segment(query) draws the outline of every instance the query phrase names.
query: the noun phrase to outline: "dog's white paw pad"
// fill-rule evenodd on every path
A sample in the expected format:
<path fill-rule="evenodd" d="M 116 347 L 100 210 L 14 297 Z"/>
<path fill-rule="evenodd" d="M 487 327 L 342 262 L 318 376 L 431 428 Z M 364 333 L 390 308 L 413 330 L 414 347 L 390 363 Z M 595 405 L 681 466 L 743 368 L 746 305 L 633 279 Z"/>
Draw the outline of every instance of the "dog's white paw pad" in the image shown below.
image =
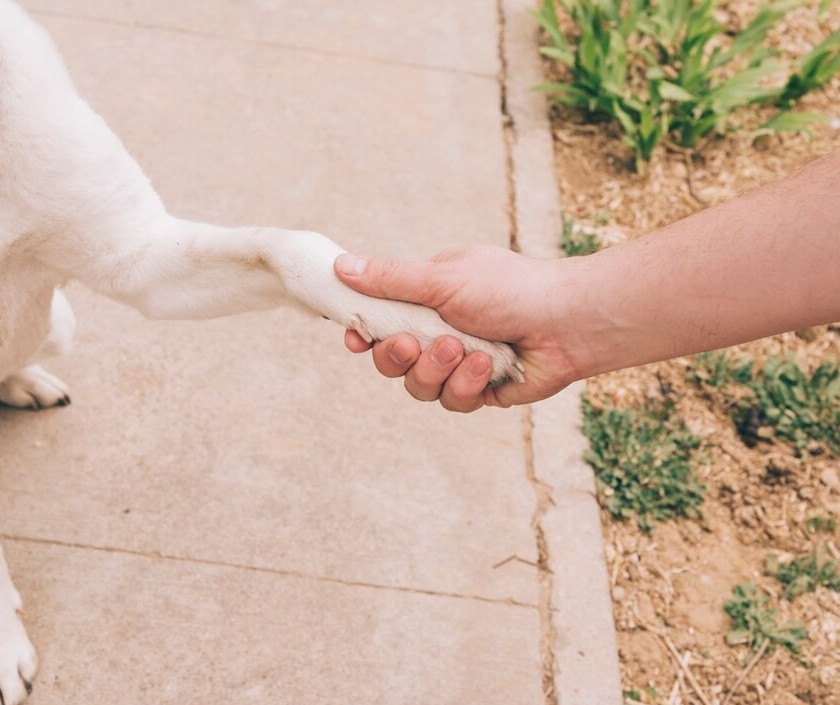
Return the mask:
<path fill-rule="evenodd" d="M 8 376 L 0 382 L 0 402 L 18 408 L 26 408 L 35 410 L 55 406 L 65 406 L 70 404 L 69 389 L 62 381 L 38 365 L 30 365 Z"/>

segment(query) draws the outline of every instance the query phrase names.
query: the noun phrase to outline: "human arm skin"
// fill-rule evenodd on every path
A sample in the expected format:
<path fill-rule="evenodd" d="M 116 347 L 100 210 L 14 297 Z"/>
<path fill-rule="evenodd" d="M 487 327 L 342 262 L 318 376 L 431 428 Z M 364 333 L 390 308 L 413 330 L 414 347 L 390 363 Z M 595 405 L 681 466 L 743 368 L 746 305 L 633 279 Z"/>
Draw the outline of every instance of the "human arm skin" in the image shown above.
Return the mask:
<path fill-rule="evenodd" d="M 507 406 L 535 401 L 556 393 L 571 382 L 604 372 L 737 344 L 782 332 L 840 320 L 840 152 L 834 152 L 781 180 L 695 214 L 649 234 L 590 256 L 549 261 L 528 258 L 497 247 L 475 247 L 444 252 L 427 262 L 369 261 L 338 258 L 335 272 L 349 286 L 370 295 L 411 301 L 435 308 L 449 324 L 474 335 L 512 343 L 524 362 L 526 381 L 488 389 L 489 363 L 479 352 L 465 358 L 456 339 L 441 339 L 421 353 L 415 340 L 404 333 L 374 345 L 374 361 L 380 372 L 389 377 L 404 375 L 407 390 L 418 399 L 439 400 L 446 409 L 469 412 L 484 405 Z M 370 347 L 349 331 L 344 341 L 357 353 Z M 445 364 L 434 359 L 451 347 L 454 356 Z"/>

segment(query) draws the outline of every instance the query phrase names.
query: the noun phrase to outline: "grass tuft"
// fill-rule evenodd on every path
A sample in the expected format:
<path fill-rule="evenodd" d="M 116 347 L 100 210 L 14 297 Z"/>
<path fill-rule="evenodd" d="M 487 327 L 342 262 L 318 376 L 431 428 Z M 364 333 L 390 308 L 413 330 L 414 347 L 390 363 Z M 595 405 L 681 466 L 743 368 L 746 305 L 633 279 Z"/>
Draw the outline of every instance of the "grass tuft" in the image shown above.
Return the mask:
<path fill-rule="evenodd" d="M 810 375 L 791 358 L 770 357 L 761 370 L 756 371 L 752 361 L 746 358 L 734 359 L 726 352 L 713 352 L 695 356 L 687 378 L 699 386 L 723 390 L 731 416 L 744 442 L 751 447 L 762 441 L 775 437 L 791 445 L 799 455 L 814 442 L 821 444 L 835 456 L 840 456 L 840 369 L 835 362 L 824 362 Z"/>
<path fill-rule="evenodd" d="M 635 518 L 642 530 L 651 531 L 656 522 L 682 516 L 698 517 L 706 489 L 694 472 L 694 456 L 701 443 L 668 408 L 636 410 L 630 409 L 597 409 L 585 398 L 583 405 L 583 429 L 591 444 L 584 457 L 595 470 L 601 502 L 617 519 Z"/>
<path fill-rule="evenodd" d="M 787 562 L 782 562 L 775 556 L 771 554 L 767 559 L 767 572 L 785 585 L 784 597 L 791 601 L 803 593 L 816 591 L 817 587 L 822 586 L 840 592 L 840 566 L 837 561 L 832 560 L 826 547 L 822 545 L 810 553 L 798 556 Z"/>
<path fill-rule="evenodd" d="M 802 643 L 808 636 L 801 622 L 791 622 L 779 625 L 777 621 L 777 610 L 772 607 L 766 593 L 758 591 L 753 583 L 747 582 L 736 586 L 733 591 L 733 597 L 725 603 L 724 609 L 731 619 L 731 626 L 725 640 L 731 645 L 747 645 L 751 651 L 757 651 L 767 639 L 770 646 L 781 645 L 794 654 L 798 654 Z"/>

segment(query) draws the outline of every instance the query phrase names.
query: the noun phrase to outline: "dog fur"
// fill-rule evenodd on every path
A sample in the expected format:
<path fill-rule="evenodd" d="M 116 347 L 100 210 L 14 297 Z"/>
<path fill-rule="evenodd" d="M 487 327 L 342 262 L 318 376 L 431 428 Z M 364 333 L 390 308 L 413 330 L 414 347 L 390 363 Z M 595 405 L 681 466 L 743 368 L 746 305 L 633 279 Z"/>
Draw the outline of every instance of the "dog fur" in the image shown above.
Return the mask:
<path fill-rule="evenodd" d="M 66 385 L 38 364 L 42 359 L 69 351 L 75 326 L 72 310 L 59 288 L 72 278 L 153 318 L 197 319 L 290 305 L 325 316 L 373 341 L 401 331 L 413 332 L 424 347 L 441 334 L 458 335 L 468 351 L 483 350 L 494 360 L 494 379 L 520 376 L 517 359 L 509 347 L 463 335 L 444 323 L 434 311 L 414 305 L 364 297 L 341 284 L 333 274 L 333 262 L 342 249 L 321 234 L 262 227 L 223 228 L 171 217 L 141 170 L 103 120 L 78 95 L 48 34 L 11 0 L 0 0 L 0 402 L 16 407 L 36 409 L 70 403 Z M 12 583 L 0 547 L 0 703 L 17 705 L 27 697 L 37 666 L 36 654 L 20 619 L 21 600 Z"/>

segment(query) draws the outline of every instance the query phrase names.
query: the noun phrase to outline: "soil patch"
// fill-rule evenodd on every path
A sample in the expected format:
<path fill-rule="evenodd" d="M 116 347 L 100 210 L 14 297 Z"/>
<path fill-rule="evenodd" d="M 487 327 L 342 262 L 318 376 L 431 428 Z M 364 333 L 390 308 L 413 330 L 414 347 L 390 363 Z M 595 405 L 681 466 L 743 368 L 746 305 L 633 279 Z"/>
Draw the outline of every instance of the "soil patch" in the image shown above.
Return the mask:
<path fill-rule="evenodd" d="M 778 599 L 779 621 L 799 620 L 809 633 L 798 657 L 779 647 L 758 659 L 728 702 L 732 705 L 840 705 L 840 593 L 824 587 L 788 602 L 782 595 L 784 587 L 764 571 L 768 553 L 790 556 L 823 546 L 840 560 L 839 529 L 814 531 L 814 516 L 840 516 L 840 459 L 814 446 L 798 457 L 790 446 L 772 438 L 749 448 L 735 427 L 723 397 L 686 380 L 690 359 L 676 360 L 590 379 L 586 390 L 594 405 L 641 409 L 649 400 L 672 402 L 683 421 L 706 445 L 699 474 L 708 488 L 702 518 L 664 522 L 648 535 L 632 521 L 617 522 L 604 510 L 603 523 L 625 691 L 633 691 L 645 703 L 720 705 L 754 656 L 746 647 L 731 647 L 724 641 L 731 623 L 723 608 L 735 585 L 750 580 Z M 560 198 L 565 217 L 593 225 L 608 223 L 612 239 L 633 237 L 792 172 L 822 154 L 840 148 L 840 120 L 812 127 L 811 134 L 766 135 L 749 129 L 711 140 L 694 152 L 671 147 L 657 154 L 644 175 L 631 172 L 631 152 L 621 145 L 618 129 L 608 124 L 590 124 L 565 109 L 553 109 L 552 120 Z M 827 360 L 840 361 L 840 327 L 825 327 L 766 339 L 734 349 L 733 354 L 748 353 L 759 365 L 771 355 L 791 355 L 809 372 Z M 840 3 L 834 3 L 822 28 L 815 21 L 814 2 L 790 14 L 773 36 L 779 48 L 799 54 L 840 25 Z M 798 109 L 840 118 L 840 80 L 835 79 L 827 88 L 805 98 Z M 720 3 L 734 24 L 755 13 L 757 2 Z M 770 115 L 755 115 L 756 128 Z"/>

